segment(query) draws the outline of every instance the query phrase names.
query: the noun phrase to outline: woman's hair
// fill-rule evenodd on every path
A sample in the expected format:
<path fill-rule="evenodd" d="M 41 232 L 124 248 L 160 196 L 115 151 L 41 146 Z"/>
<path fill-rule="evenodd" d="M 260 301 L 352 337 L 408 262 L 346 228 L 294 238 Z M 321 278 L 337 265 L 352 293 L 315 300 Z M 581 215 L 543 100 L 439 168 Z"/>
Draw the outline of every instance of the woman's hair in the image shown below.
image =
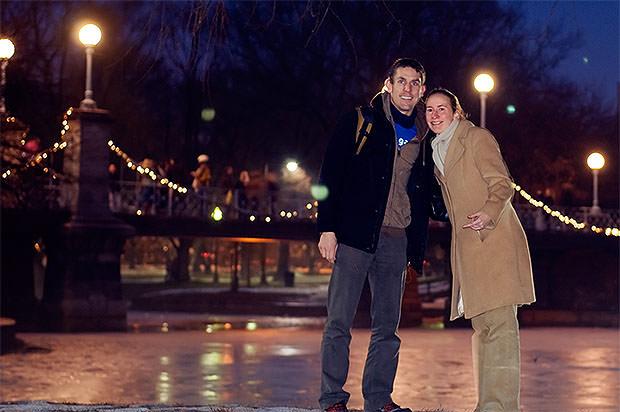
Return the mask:
<path fill-rule="evenodd" d="M 449 99 L 452 110 L 459 115 L 460 119 L 465 119 L 469 116 L 463 109 L 460 103 L 458 98 L 455 94 L 448 90 L 444 88 L 435 88 L 426 96 L 426 102 L 432 95 L 437 94 L 441 94 L 445 96 Z"/>

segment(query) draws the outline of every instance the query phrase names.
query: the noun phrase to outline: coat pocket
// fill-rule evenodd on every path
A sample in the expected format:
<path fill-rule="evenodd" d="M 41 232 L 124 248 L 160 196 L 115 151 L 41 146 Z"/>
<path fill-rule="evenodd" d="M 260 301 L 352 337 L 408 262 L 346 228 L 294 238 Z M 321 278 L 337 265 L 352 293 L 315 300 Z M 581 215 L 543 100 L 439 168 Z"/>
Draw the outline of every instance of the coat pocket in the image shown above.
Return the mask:
<path fill-rule="evenodd" d="M 484 230 L 476 231 L 477 236 L 480 241 L 484 243 L 488 236 L 490 231 L 489 229 L 482 229 Z"/>

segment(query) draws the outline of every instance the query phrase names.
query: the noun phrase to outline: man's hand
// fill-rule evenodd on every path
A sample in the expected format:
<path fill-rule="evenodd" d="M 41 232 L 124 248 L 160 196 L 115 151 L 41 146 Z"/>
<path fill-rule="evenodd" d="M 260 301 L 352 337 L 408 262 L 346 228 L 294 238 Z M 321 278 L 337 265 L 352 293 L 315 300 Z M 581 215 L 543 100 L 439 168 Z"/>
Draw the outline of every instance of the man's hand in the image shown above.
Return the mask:
<path fill-rule="evenodd" d="M 336 237 L 335 232 L 322 232 L 318 245 L 318 248 L 320 252 L 322 257 L 326 259 L 329 262 L 333 264 L 335 261 L 336 252 L 338 245 Z"/>
<path fill-rule="evenodd" d="M 471 222 L 463 226 L 463 228 L 470 228 L 474 230 L 479 231 L 484 229 L 488 226 L 491 221 L 491 219 L 486 213 L 482 212 L 477 212 L 466 217 L 473 220 Z"/>

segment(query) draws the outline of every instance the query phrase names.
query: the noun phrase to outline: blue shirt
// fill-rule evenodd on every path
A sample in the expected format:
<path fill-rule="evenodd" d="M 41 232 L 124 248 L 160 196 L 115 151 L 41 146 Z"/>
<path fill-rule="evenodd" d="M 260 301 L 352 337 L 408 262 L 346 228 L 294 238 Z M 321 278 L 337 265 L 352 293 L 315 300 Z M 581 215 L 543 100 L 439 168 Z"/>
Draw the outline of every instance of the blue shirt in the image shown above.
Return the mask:
<path fill-rule="evenodd" d="M 397 145 L 399 149 L 407 143 L 417 135 L 417 129 L 415 125 L 408 128 L 398 123 L 394 123 L 396 132 Z"/>

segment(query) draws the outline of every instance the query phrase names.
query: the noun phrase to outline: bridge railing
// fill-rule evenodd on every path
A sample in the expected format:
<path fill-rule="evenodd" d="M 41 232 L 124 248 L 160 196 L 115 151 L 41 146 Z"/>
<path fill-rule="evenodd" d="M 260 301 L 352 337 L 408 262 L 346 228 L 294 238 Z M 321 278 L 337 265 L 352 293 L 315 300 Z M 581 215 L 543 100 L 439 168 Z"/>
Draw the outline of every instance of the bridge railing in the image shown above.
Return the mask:
<path fill-rule="evenodd" d="M 211 218 L 215 208 L 219 208 L 227 219 L 249 218 L 253 215 L 255 219 L 268 217 L 272 219 L 281 218 L 285 219 L 296 218 L 312 218 L 316 211 L 316 207 L 310 195 L 296 191 L 282 190 L 272 192 L 253 190 L 231 190 L 215 187 L 203 188 L 197 191 L 189 191 L 185 193 L 180 193 L 173 189 L 154 184 L 137 182 L 120 182 L 116 189 L 109 192 L 109 202 L 112 212 L 145 215 L 176 216 L 206 218 Z"/>
<path fill-rule="evenodd" d="M 314 219 L 316 215 L 316 203 L 308 193 L 286 190 L 271 192 L 263 190 L 230 190 L 214 187 L 183 193 L 152 183 L 121 181 L 109 191 L 109 206 L 114 213 L 210 219 L 216 206 L 220 208 L 225 220 L 262 220 Z M 575 231 L 573 227 L 548 214 L 541 208 L 537 208 L 529 204 L 515 203 L 514 207 L 524 227 L 529 230 L 560 232 Z M 590 207 L 566 207 L 555 205 L 551 208 L 579 222 L 584 222 L 586 232 L 592 226 L 618 228 L 620 224 L 620 209 L 603 209 L 598 213 L 592 213 Z M 37 207 L 48 209 L 69 209 L 74 197 L 69 186 L 49 184 L 37 197 L 36 202 Z M 2 207 L 12 207 L 9 203 Z"/>
<path fill-rule="evenodd" d="M 541 231 L 548 231 L 567 232 L 576 230 L 573 226 L 565 223 L 547 213 L 541 208 L 537 208 L 527 204 L 515 204 L 514 206 L 522 224 L 527 229 Z M 620 227 L 620 210 L 616 209 L 603 209 L 598 213 L 592 213 L 590 207 L 583 206 L 579 207 L 566 207 L 555 205 L 550 208 L 558 211 L 564 215 L 579 222 L 584 222 L 586 226 L 584 229 L 589 231 L 591 226 L 604 227 Z"/>

